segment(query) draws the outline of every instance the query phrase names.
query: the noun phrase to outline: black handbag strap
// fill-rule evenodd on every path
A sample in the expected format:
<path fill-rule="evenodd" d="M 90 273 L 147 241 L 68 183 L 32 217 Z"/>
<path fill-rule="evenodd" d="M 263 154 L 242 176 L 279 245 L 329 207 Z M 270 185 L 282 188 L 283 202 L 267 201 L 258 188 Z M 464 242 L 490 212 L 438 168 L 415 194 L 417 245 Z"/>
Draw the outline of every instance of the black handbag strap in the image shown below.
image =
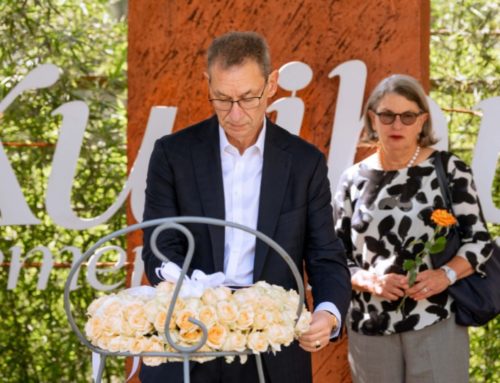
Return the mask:
<path fill-rule="evenodd" d="M 442 159 L 442 155 L 439 151 L 435 157 L 435 167 L 437 175 L 437 179 L 440 187 L 442 196 L 444 200 L 445 205 L 450 211 L 454 215 L 452 203 L 451 195 L 448 184 L 448 178 L 445 171 Z"/>
<path fill-rule="evenodd" d="M 449 187 L 449 182 L 444 166 L 441 152 L 438 152 L 435 157 L 434 165 L 436 170 L 437 178 L 441 190 L 441 194 L 446 208 L 455 216 L 453 210 L 451 194 Z M 436 268 L 441 266 L 447 262 L 457 254 L 444 251 L 445 252 L 438 254 L 431 254 L 431 260 L 434 267 Z M 456 246 L 456 250 L 458 250 L 461 236 L 460 235 L 460 231 L 457 225 L 453 225 L 448 238 L 449 241 L 447 246 Z"/>

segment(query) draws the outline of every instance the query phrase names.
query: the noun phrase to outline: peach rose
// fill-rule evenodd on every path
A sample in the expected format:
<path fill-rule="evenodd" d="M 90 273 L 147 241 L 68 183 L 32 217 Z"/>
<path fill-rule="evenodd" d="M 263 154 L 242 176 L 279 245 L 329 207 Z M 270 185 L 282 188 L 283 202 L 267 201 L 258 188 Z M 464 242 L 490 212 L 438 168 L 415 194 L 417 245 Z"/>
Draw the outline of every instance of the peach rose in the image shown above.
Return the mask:
<path fill-rule="evenodd" d="M 196 328 L 196 325 L 189 321 L 189 318 L 192 318 L 197 319 L 196 314 L 193 310 L 185 309 L 178 311 L 175 323 L 181 330 L 186 332 L 192 330 Z"/>
<path fill-rule="evenodd" d="M 201 322 L 202 322 L 208 327 L 212 326 L 217 320 L 217 314 L 215 309 L 211 306 L 202 306 L 199 311 L 199 318 Z"/>
<path fill-rule="evenodd" d="M 247 305 L 240 307 L 235 325 L 236 329 L 244 330 L 249 329 L 252 325 L 254 321 L 255 314 L 254 313 L 253 307 L 250 305 Z"/>
<path fill-rule="evenodd" d="M 153 322 L 153 325 L 156 331 L 160 333 L 164 333 L 165 331 L 165 325 L 167 317 L 167 311 L 165 310 L 160 310 L 162 311 L 158 311 L 157 315 Z M 176 326 L 175 319 L 176 318 L 175 313 L 172 316 L 169 326 L 169 330 L 174 330 Z"/>
<path fill-rule="evenodd" d="M 224 343 L 228 333 L 227 329 L 223 326 L 219 324 L 215 324 L 208 329 L 208 333 L 207 344 L 212 348 L 217 350 L 221 349 Z"/>
<path fill-rule="evenodd" d="M 197 328 L 196 329 L 189 331 L 181 331 L 179 334 L 179 340 L 184 343 L 190 345 L 196 344 L 200 341 L 202 337 L 202 333 L 201 329 Z"/>

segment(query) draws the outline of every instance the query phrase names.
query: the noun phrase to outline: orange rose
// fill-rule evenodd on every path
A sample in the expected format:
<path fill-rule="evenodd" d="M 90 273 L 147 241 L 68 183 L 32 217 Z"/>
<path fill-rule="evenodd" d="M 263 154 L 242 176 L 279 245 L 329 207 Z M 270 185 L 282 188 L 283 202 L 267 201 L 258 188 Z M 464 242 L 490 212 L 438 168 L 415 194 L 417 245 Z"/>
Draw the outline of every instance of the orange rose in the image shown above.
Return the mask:
<path fill-rule="evenodd" d="M 446 210 L 442 209 L 437 209 L 435 210 L 434 210 L 431 216 L 431 220 L 436 224 L 439 226 L 444 227 L 448 227 L 456 224 L 457 222 L 456 218 Z"/>

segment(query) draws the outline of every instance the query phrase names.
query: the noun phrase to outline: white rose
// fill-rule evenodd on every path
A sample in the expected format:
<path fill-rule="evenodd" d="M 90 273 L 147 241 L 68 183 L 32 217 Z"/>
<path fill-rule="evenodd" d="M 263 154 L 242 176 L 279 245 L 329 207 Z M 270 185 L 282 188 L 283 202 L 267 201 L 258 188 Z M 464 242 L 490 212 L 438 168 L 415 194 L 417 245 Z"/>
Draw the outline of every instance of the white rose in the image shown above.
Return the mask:
<path fill-rule="evenodd" d="M 121 311 L 114 315 L 106 315 L 101 317 L 103 324 L 104 331 L 112 335 L 133 335 L 133 334 L 127 322 L 124 318 Z"/>
<path fill-rule="evenodd" d="M 110 299 L 106 300 L 101 306 L 101 310 L 98 310 L 98 314 L 106 316 L 117 315 L 121 314 L 123 306 L 123 302 L 122 300 L 117 298 L 118 297 L 110 297 Z"/>
<path fill-rule="evenodd" d="M 104 332 L 104 325 L 100 317 L 98 316 L 94 316 L 96 317 L 89 318 L 85 326 L 85 331 L 86 335 L 91 341 L 93 344 Z"/>
<path fill-rule="evenodd" d="M 226 340 L 223 346 L 223 350 L 226 351 L 235 351 L 240 352 L 244 351 L 247 347 L 247 334 L 246 336 L 243 332 L 237 331 L 233 331 L 235 332 L 231 332 L 227 335 Z"/>
<path fill-rule="evenodd" d="M 251 349 L 253 353 L 261 353 L 267 351 L 269 345 L 266 334 L 262 332 L 256 331 L 257 332 L 250 333 L 248 336 L 248 348 L 250 348 Z"/>
<path fill-rule="evenodd" d="M 199 320 L 204 323 L 204 324 L 207 328 L 213 325 L 217 320 L 217 314 L 215 308 L 211 306 L 202 306 L 199 311 Z"/>
<path fill-rule="evenodd" d="M 232 296 L 232 292 L 231 289 L 225 286 L 222 286 L 215 289 L 214 288 L 214 292 L 216 296 L 218 301 L 227 301 L 231 300 Z"/>
<path fill-rule="evenodd" d="M 173 294 L 175 288 L 175 284 L 171 282 L 165 281 L 161 281 L 156 287 L 156 294 L 159 295 L 166 294 L 164 295 Z"/>
<path fill-rule="evenodd" d="M 202 363 L 216 359 L 215 357 L 210 356 L 206 356 L 204 357 L 200 356 L 198 357 L 196 356 L 192 358 L 195 362 Z M 197 352 L 210 352 L 214 351 L 206 344 L 200 348 Z M 196 355 L 196 353 L 192 354 L 195 355 Z"/>
<path fill-rule="evenodd" d="M 163 352 L 165 348 L 163 342 L 161 338 L 157 336 L 153 336 L 148 339 L 145 345 L 144 351 L 149 352 Z M 143 361 L 145 365 L 152 366 L 157 366 L 167 361 L 167 357 L 143 357 Z"/>
<path fill-rule="evenodd" d="M 202 305 L 202 304 L 198 298 L 189 298 L 185 300 L 185 304 L 184 309 L 188 309 L 197 312 L 199 311 Z"/>
<path fill-rule="evenodd" d="M 213 288 L 209 288 L 205 290 L 201 298 L 201 300 L 205 305 L 214 306 L 217 304 L 218 299 L 216 294 Z"/>
<path fill-rule="evenodd" d="M 192 318 L 197 319 L 196 312 L 192 310 L 187 309 L 183 309 L 176 313 L 177 314 L 175 323 L 181 330 L 186 332 L 192 330 L 196 328 L 196 325 L 189 321 L 189 318 Z"/>
<path fill-rule="evenodd" d="M 153 322 L 154 322 L 158 314 L 161 310 L 166 310 L 166 308 L 159 304 L 158 300 L 154 299 L 155 300 L 149 300 L 144 306 L 144 310 L 146 314 L 148 321 Z"/>
<path fill-rule="evenodd" d="M 130 351 L 131 353 L 138 354 L 146 350 L 148 343 L 148 338 L 147 338 L 143 336 L 139 336 L 141 337 L 137 337 L 131 338 L 130 347 Z"/>
<path fill-rule="evenodd" d="M 295 334 L 298 336 L 308 331 L 309 329 L 312 318 L 312 316 L 310 312 L 304 309 L 295 327 Z"/>
<path fill-rule="evenodd" d="M 87 310 L 88 315 L 90 316 L 94 316 L 99 309 L 105 304 L 108 299 L 109 301 L 109 296 L 102 296 L 92 301 Z"/>
<path fill-rule="evenodd" d="M 244 288 L 237 290 L 233 293 L 233 298 L 239 305 L 254 304 L 254 302 L 259 302 L 260 295 L 257 290 L 251 287 L 249 288 Z"/>
<path fill-rule="evenodd" d="M 281 325 L 272 325 L 266 329 L 265 333 L 268 341 L 274 352 L 275 351 L 281 351 L 281 345 L 288 346 L 293 341 L 294 335 L 293 328 Z"/>
<path fill-rule="evenodd" d="M 220 323 L 227 325 L 231 325 L 235 322 L 238 317 L 238 310 L 236 304 L 225 301 L 219 301 L 217 304 L 217 315 L 219 319 Z"/>
<path fill-rule="evenodd" d="M 243 330 L 250 329 L 254 322 L 254 319 L 255 315 L 253 307 L 250 305 L 246 305 L 239 308 L 238 316 L 236 320 L 235 327 L 238 329 Z"/>
<path fill-rule="evenodd" d="M 126 320 L 132 332 L 136 335 L 143 335 L 149 333 L 153 328 L 152 323 L 148 319 L 142 303 L 137 302 L 133 302 L 127 305 L 126 305 L 123 312 L 125 320 Z"/>
<path fill-rule="evenodd" d="M 253 327 L 255 329 L 262 330 L 264 329 L 273 323 L 273 317 L 271 313 L 267 311 L 265 311 L 267 307 L 262 307 L 261 310 L 256 313 L 255 312 Z"/>
<path fill-rule="evenodd" d="M 96 343 L 97 347 L 98 347 L 105 350 L 109 350 L 109 344 L 113 336 L 103 335 L 96 340 Z"/>

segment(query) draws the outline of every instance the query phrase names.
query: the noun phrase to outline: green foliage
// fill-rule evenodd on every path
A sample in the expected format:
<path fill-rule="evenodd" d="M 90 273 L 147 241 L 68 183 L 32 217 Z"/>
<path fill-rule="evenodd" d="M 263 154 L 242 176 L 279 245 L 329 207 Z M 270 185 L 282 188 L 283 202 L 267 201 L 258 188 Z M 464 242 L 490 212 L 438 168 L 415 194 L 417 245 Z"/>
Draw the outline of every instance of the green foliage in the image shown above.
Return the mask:
<path fill-rule="evenodd" d="M 478 1 L 470 0 L 453 1 L 449 0 L 437 0 L 431 2 L 432 11 L 431 42 L 431 81 L 432 87 L 431 96 L 448 114 L 451 150 L 470 164 L 474 146 L 481 120 L 481 112 L 471 110 L 479 101 L 500 95 L 500 3 L 494 1 L 482 0 Z M 500 318 L 485 326 L 470 329 L 471 344 L 470 373 L 472 382 L 500 382 Z M 496 206 L 500 208 L 500 166 L 496 166 L 497 172 L 492 187 L 492 194 Z M 500 225 L 488 225 L 492 236 L 497 238 L 500 234 Z"/>
<path fill-rule="evenodd" d="M 41 225 L 0 227 L 0 250 L 6 262 L 10 261 L 11 247 L 21 246 L 23 255 L 37 246 L 46 246 L 52 254 L 55 262 L 72 262 L 73 254 L 63 248 L 70 246 L 85 250 L 101 236 L 126 225 L 124 207 L 107 224 L 85 231 L 66 230 L 52 223 L 44 207 L 47 182 L 61 119 L 50 114 L 67 101 L 83 100 L 89 106 L 90 115 L 80 156 L 72 194 L 73 209 L 81 217 L 90 218 L 101 214 L 114 202 L 124 183 L 126 175 L 126 88 L 127 30 L 126 20 L 113 18 L 110 14 L 109 0 L 55 0 L 35 1 L 3 0 L 0 4 L 0 100 L 26 75 L 39 64 L 52 63 L 61 68 L 62 74 L 57 83 L 48 88 L 24 93 L 6 110 L 1 122 L 1 139 L 30 208 L 41 221 Z M 9 267 L 1 267 L 0 272 L 0 301 L 2 305 L 2 325 L 0 329 L 0 381 L 7 382 L 90 382 L 90 352 L 79 343 L 69 327 L 63 310 L 62 291 L 68 269 L 52 269 L 47 290 L 36 289 L 40 268 L 22 268 L 16 289 L 7 290 Z M 79 304 L 75 314 L 84 320 L 85 314 L 79 307 L 86 307 L 96 293 L 86 286 L 74 294 Z M 109 362 L 106 381 L 124 375 L 123 359 Z M 41 261 L 40 252 L 36 252 L 31 261 Z M 118 277 L 124 278 L 123 272 Z"/>
<path fill-rule="evenodd" d="M 126 20 L 111 16 L 108 0 L 1 0 L 0 5 L 0 100 L 28 73 L 40 63 L 52 63 L 60 67 L 63 72 L 58 82 L 50 88 L 24 93 L 9 107 L 0 123 L 1 139 L 30 207 L 43 224 L 21 227 L 0 227 L 0 251 L 9 262 L 11 246 L 21 246 L 24 253 L 43 244 L 51 251 L 56 262 L 72 262 L 72 252 L 62 250 L 67 245 L 85 250 L 102 235 L 126 225 L 123 208 L 107 224 L 85 231 L 65 230 L 53 224 L 45 211 L 44 201 L 48 176 L 61 121 L 50 113 L 67 101 L 82 100 L 90 106 L 90 116 L 80 157 L 72 195 L 73 208 L 81 217 L 94 217 L 105 211 L 115 200 L 123 185 L 126 173 L 125 112 L 126 97 L 127 31 Z M 481 119 L 480 112 L 470 110 L 480 101 L 500 94 L 500 51 L 499 47 L 500 5 L 495 1 L 449 0 L 432 0 L 431 70 L 432 96 L 448 113 L 452 150 L 469 162 Z M 1 267 L 0 272 L 0 299 L 2 311 L 2 325 L 0 329 L 0 381 L 5 382 L 90 382 L 90 353 L 77 340 L 69 328 L 62 306 L 62 291 L 67 269 L 53 269 L 48 288 L 42 291 L 36 288 L 39 272 L 37 268 L 22 269 L 17 288 L 7 291 L 9 268 Z M 471 330 L 471 378 L 473 382 L 499 382 L 500 319 L 496 319 L 486 326 Z M 74 295 L 75 317 L 85 319 L 84 309 L 96 294 L 91 288 L 81 288 Z M 107 382 L 124 380 L 123 360 L 111 358 L 108 362 L 105 377 Z M 495 203 L 500 206 L 500 169 L 492 186 Z M 500 235 L 499 225 L 490 225 L 493 236 Z M 42 146 L 12 146 L 15 142 Z"/>

